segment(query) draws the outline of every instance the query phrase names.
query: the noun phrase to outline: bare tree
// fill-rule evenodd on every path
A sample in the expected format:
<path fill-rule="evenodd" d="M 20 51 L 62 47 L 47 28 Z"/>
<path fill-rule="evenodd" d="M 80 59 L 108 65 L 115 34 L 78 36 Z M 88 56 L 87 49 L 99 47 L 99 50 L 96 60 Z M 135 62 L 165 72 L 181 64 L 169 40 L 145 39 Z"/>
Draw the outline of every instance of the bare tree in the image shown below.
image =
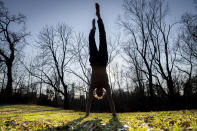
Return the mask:
<path fill-rule="evenodd" d="M 182 64 L 180 65 L 182 66 L 176 66 L 181 72 L 186 74 L 187 77 L 186 80 L 187 81 L 184 87 L 184 95 L 189 96 L 187 97 L 191 96 L 192 92 L 192 79 L 194 72 L 194 68 L 197 63 L 197 23 L 197 14 L 185 13 L 186 14 L 182 15 L 181 22 L 182 26 L 181 24 L 180 32 L 177 43 L 177 46 L 179 50 L 179 54 L 180 58 L 177 59 L 177 62 Z M 197 2 L 197 1 L 193 1 L 196 2 Z M 195 3 L 196 4 L 197 6 L 197 3 Z"/>
<path fill-rule="evenodd" d="M 186 45 L 189 50 L 188 54 L 190 52 L 192 53 L 192 57 L 193 55 L 196 59 L 197 61 L 197 23 L 196 25 L 197 21 L 197 14 L 186 13 L 182 16 L 182 20 L 181 21 L 183 25 L 182 28 L 182 32 L 181 36 L 183 41 L 184 41 L 185 47 Z"/>
<path fill-rule="evenodd" d="M 123 5 L 125 12 L 125 20 L 121 21 L 121 25 L 128 31 L 132 38 L 129 41 L 125 51 L 128 56 L 133 59 L 133 62 L 135 62 L 135 67 L 139 67 L 137 65 L 136 54 L 137 52 L 138 57 L 141 57 L 144 64 L 145 68 L 137 69 L 138 71 L 143 72 L 146 76 L 148 80 L 148 86 L 149 96 L 154 97 L 153 82 L 153 65 L 156 53 L 155 42 L 153 38 L 153 34 L 152 33 L 154 21 L 157 11 L 156 13 L 158 6 L 157 1 L 151 0 L 153 1 L 139 0 L 125 0 Z M 131 52 L 131 48 L 133 48 L 137 51 Z"/>
<path fill-rule="evenodd" d="M 155 64 L 155 68 L 157 71 L 166 82 L 167 87 L 168 91 L 168 95 L 171 102 L 174 103 L 175 93 L 175 88 L 173 80 L 173 76 L 172 74 L 174 67 L 176 58 L 176 54 L 177 50 L 171 45 L 175 45 L 171 39 L 171 35 L 173 27 L 177 24 L 176 23 L 172 24 L 166 24 L 165 19 L 166 16 L 168 12 L 168 7 L 165 6 L 164 0 L 160 0 L 159 2 L 155 1 L 154 0 L 155 6 L 156 7 L 152 6 L 157 9 L 153 12 L 155 13 L 153 21 L 154 25 L 151 31 L 151 40 L 154 41 L 154 46 L 156 49 Z"/>
<path fill-rule="evenodd" d="M 142 71 L 143 67 L 144 67 L 142 58 L 140 57 L 135 48 L 131 47 L 131 46 L 129 43 L 124 49 L 124 51 L 126 55 L 127 56 L 122 58 L 128 63 L 129 67 L 129 72 L 133 74 L 134 75 L 129 75 L 132 80 L 135 84 L 136 89 L 141 96 L 144 96 L 145 95 L 145 91 L 144 87 L 145 87 L 144 79 L 145 79 Z"/>
<path fill-rule="evenodd" d="M 148 80 L 149 84 L 149 92 L 151 97 L 155 96 L 154 95 L 153 82 L 153 77 L 157 81 L 159 80 L 157 74 L 158 72 L 164 80 L 165 79 L 168 90 L 168 93 L 170 100 L 173 100 L 175 94 L 172 73 L 174 67 L 176 56 L 176 51 L 169 45 L 173 45 L 170 39 L 170 35 L 172 28 L 175 24 L 167 25 L 165 21 L 165 18 L 168 12 L 168 7 L 165 2 L 165 0 L 124 0 L 124 6 L 126 17 L 125 21 L 122 21 L 122 24 L 132 37 L 132 41 L 129 42 L 132 44 L 132 48 L 134 48 L 142 59 L 145 67 L 145 69 L 137 69 L 144 73 Z M 157 73 L 155 73 L 154 73 L 156 69 Z"/>
<path fill-rule="evenodd" d="M 62 23 L 54 27 L 52 26 L 45 26 L 40 32 L 37 43 L 38 43 L 38 46 L 41 51 L 41 52 L 36 58 L 37 63 L 34 63 L 33 68 L 34 66 L 34 71 L 28 71 L 34 76 L 39 79 L 44 83 L 51 86 L 54 90 L 58 92 L 64 96 L 64 107 L 65 109 L 69 108 L 68 103 L 68 94 L 66 80 L 66 74 L 65 72 L 68 64 L 71 60 L 73 57 L 69 55 L 69 47 L 71 39 L 72 33 L 72 28 L 67 25 Z M 60 84 L 58 84 L 58 81 L 60 81 L 62 89 L 61 87 L 60 89 Z"/>
<path fill-rule="evenodd" d="M 26 35 L 27 37 L 27 32 L 26 34 L 24 29 L 25 20 L 25 16 L 20 14 L 18 15 L 10 15 L 7 9 L 4 7 L 3 2 L 0 2 L 0 44 L 0 53 L 1 61 L 6 65 L 7 73 L 7 79 L 6 92 L 5 92 L 7 96 L 10 96 L 12 93 L 12 81 L 13 83 L 12 75 L 12 71 L 13 63 L 15 59 L 17 54 L 21 51 L 22 47 L 24 47 L 24 42 Z M 19 27 L 19 31 L 18 28 L 14 29 L 10 27 L 14 27 L 14 25 L 18 25 L 16 26 Z M 14 30 L 11 30 L 12 29 Z"/>
<path fill-rule="evenodd" d="M 186 91 L 185 93 L 187 92 L 191 92 L 192 88 L 192 83 L 191 79 L 192 81 L 193 71 L 196 63 L 195 61 L 195 57 L 193 55 L 192 51 L 191 51 L 189 46 L 187 45 L 191 45 L 191 44 L 189 39 L 191 38 L 186 38 L 185 39 L 184 34 L 183 34 L 179 36 L 177 44 L 179 58 L 176 59 L 178 60 L 176 60 L 178 64 L 176 66 L 178 70 L 185 74 L 186 74 L 187 78 L 187 87 L 186 85 L 184 91 Z M 192 93 L 188 93 L 190 94 Z"/>
<path fill-rule="evenodd" d="M 91 71 L 89 61 L 89 55 L 88 42 L 86 38 L 85 38 L 83 33 L 79 33 L 74 35 L 76 36 L 74 37 L 71 51 L 70 51 L 73 56 L 74 56 L 72 61 L 72 65 L 70 67 L 67 71 L 67 72 L 72 74 L 82 81 L 84 84 L 85 82 L 86 87 L 81 88 L 83 89 L 78 89 L 87 93 L 87 89 L 85 88 L 89 88 L 90 84 L 90 77 Z"/>
<path fill-rule="evenodd" d="M 119 49 L 122 42 L 121 37 L 121 35 L 119 34 L 115 34 L 113 35 L 111 36 L 113 37 L 109 37 L 107 41 L 108 43 L 108 63 L 107 70 L 109 82 L 112 93 L 114 92 L 114 89 L 116 85 L 116 83 L 115 81 L 113 82 L 114 77 L 115 79 L 114 74 L 117 71 L 114 71 L 113 65 L 116 64 L 117 60 L 117 59 L 121 59 L 119 58 L 120 50 L 121 49 Z M 122 85 L 121 89 L 123 87 Z"/>
<path fill-rule="evenodd" d="M 4 90 L 6 78 L 6 68 L 3 62 L 1 63 L 0 64 L 0 72 L 1 76 L 0 74 L 0 81 L 1 79 L 0 84 L 1 88 L 1 92 Z"/>

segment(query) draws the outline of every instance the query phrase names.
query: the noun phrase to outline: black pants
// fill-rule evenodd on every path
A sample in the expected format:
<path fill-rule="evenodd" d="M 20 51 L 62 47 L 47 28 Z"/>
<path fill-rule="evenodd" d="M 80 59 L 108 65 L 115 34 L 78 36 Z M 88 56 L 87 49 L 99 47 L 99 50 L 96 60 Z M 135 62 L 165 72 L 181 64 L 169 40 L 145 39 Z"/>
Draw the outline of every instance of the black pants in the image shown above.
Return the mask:
<path fill-rule="evenodd" d="M 97 65 L 102 66 L 107 66 L 108 60 L 108 55 L 106 39 L 106 35 L 104 25 L 102 19 L 98 19 L 97 24 L 98 22 L 99 32 L 99 41 L 100 39 L 99 48 L 99 52 L 97 49 L 95 39 L 95 31 L 93 28 L 90 32 L 89 37 L 89 47 L 90 59 L 89 59 L 91 66 Z"/>

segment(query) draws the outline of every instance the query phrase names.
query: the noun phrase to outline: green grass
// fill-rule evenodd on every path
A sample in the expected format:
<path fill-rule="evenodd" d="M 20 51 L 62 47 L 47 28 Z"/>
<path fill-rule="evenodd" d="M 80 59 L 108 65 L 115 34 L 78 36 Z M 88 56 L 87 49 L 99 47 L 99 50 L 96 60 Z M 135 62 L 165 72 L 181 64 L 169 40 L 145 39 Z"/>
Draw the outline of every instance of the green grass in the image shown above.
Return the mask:
<path fill-rule="evenodd" d="M 6 105 L 4 106 L 0 106 L 0 130 L 46 130 L 79 130 L 83 131 L 90 130 L 97 130 L 95 131 L 104 130 L 186 130 L 184 129 L 193 130 L 197 130 L 197 110 L 168 111 L 152 112 L 145 112 L 123 113 L 118 113 L 117 118 L 113 119 L 110 113 L 91 113 L 89 117 L 84 118 L 85 112 L 76 112 L 72 110 L 64 110 L 61 108 L 56 108 L 44 106 L 30 105 Z"/>

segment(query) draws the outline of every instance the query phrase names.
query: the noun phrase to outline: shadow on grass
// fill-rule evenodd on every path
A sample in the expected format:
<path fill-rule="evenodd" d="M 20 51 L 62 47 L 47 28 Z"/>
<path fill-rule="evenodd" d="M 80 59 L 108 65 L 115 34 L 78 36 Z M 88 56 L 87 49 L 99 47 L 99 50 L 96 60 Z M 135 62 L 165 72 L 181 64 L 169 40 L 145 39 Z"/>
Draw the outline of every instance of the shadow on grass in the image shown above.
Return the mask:
<path fill-rule="evenodd" d="M 102 130 L 107 131 L 117 131 L 119 129 L 122 131 L 124 131 L 124 129 L 122 125 L 118 119 L 117 117 L 114 117 L 110 119 L 108 123 L 102 123 L 102 119 L 96 118 L 95 118 L 92 120 L 83 121 L 84 118 L 86 118 L 86 117 L 82 117 L 78 119 L 76 119 L 74 120 L 69 122 L 64 125 L 52 128 L 50 128 L 39 130 L 37 131 L 61 131 L 63 130 L 68 131 L 72 130 L 77 131 L 104 131 Z"/>

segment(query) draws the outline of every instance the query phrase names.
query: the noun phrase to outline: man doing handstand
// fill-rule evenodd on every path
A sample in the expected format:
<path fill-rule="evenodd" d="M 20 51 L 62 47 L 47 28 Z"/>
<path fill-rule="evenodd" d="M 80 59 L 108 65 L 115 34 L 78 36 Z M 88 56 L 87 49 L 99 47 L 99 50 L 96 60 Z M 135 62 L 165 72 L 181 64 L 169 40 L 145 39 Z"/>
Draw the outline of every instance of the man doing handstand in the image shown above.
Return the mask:
<path fill-rule="evenodd" d="M 91 82 L 89 90 L 89 96 L 87 101 L 86 110 L 86 116 L 88 116 L 90 111 L 92 99 L 93 99 L 93 93 L 95 89 L 95 94 L 99 100 L 100 99 L 103 97 L 104 93 L 103 87 L 106 91 L 107 98 L 110 106 L 111 111 L 113 116 L 116 116 L 116 113 L 114 103 L 112 99 L 111 91 L 108 80 L 108 76 L 106 70 L 107 65 L 108 61 L 108 55 L 106 37 L 105 30 L 103 22 L 100 15 L 100 8 L 98 3 L 95 4 L 96 8 L 96 14 L 98 18 L 98 21 L 97 21 L 99 29 L 99 41 L 100 39 L 99 48 L 99 52 L 97 49 L 95 39 L 95 32 L 96 28 L 95 23 L 95 19 L 92 20 L 92 28 L 89 35 L 89 49 L 90 57 L 89 61 L 92 68 Z"/>

